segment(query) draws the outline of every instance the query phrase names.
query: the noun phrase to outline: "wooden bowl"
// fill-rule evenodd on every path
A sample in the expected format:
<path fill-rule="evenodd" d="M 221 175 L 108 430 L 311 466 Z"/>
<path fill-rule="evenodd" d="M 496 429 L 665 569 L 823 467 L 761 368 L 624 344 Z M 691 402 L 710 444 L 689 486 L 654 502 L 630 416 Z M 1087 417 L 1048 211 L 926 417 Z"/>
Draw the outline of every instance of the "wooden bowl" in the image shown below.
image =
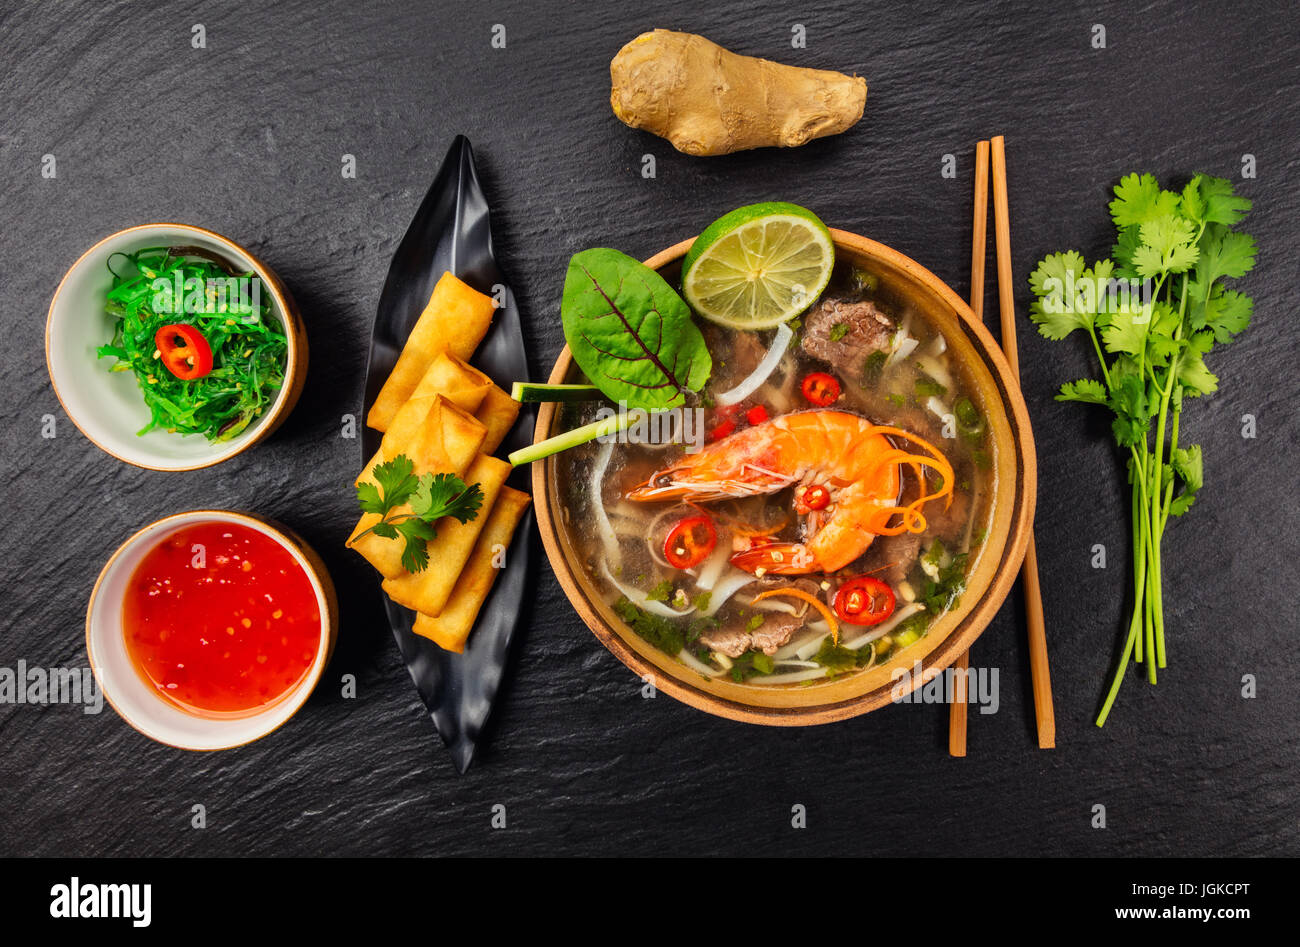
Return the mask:
<path fill-rule="evenodd" d="M 551 564 L 572 605 L 598 639 L 639 677 L 652 677 L 656 688 L 708 713 L 745 722 L 783 726 L 813 725 L 849 718 L 892 703 L 940 673 L 972 645 L 1000 608 L 1017 576 L 1031 532 L 1036 496 L 1036 458 L 1028 414 L 1020 389 L 996 341 L 951 288 L 910 258 L 868 238 L 832 229 L 838 259 L 863 267 L 879 277 L 883 289 L 905 298 L 944 333 L 949 348 L 961 363 L 989 421 L 994 494 L 987 538 L 978 548 L 960 604 L 939 618 L 925 636 L 880 666 L 810 685 L 767 688 L 715 679 L 704 679 L 636 635 L 605 602 L 563 528 L 554 457 L 532 464 L 533 490 L 540 532 Z M 645 261 L 673 281 L 692 240 L 685 240 Z M 551 384 L 580 379 L 567 346 L 561 353 L 549 378 Z M 538 414 L 535 442 L 551 437 L 557 417 L 556 404 L 543 404 Z"/>

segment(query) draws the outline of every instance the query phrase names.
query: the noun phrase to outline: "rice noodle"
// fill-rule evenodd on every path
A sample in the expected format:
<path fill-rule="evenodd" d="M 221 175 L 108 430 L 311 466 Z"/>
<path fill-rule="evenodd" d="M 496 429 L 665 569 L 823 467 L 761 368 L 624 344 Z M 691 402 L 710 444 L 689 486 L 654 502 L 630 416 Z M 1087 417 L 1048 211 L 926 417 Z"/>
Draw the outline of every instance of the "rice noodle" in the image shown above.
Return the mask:
<path fill-rule="evenodd" d="M 728 563 L 730 552 L 723 544 L 719 543 L 711 556 L 702 567 L 696 582 L 697 587 L 706 591 L 711 591 Z"/>
<path fill-rule="evenodd" d="M 887 620 L 881 624 L 873 627 L 865 634 L 851 641 L 844 643 L 843 647 L 852 650 L 858 650 L 864 645 L 879 639 L 890 632 L 902 622 L 916 614 L 926 610 L 925 604 L 916 602 L 899 609 Z"/>
<path fill-rule="evenodd" d="M 733 574 L 722 579 L 714 586 L 708 607 L 704 611 L 705 616 L 713 616 L 727 600 L 741 588 L 755 581 L 754 576 L 736 569 Z"/>
<path fill-rule="evenodd" d="M 622 567 L 622 550 L 615 532 L 604 507 L 603 492 L 603 482 L 612 454 L 614 443 L 612 439 L 601 446 L 594 464 L 589 485 L 589 492 L 598 535 L 604 548 L 605 560 L 614 570 Z"/>
<path fill-rule="evenodd" d="M 802 660 L 807 660 L 817 653 L 826 639 L 831 635 L 828 629 L 813 639 L 804 643 L 795 653 L 798 658 Z"/>
<path fill-rule="evenodd" d="M 715 669 L 700 661 L 684 647 L 676 656 L 685 666 L 707 677 L 711 678 L 719 676 L 726 672 L 724 669 Z"/>
<path fill-rule="evenodd" d="M 787 601 L 779 601 L 774 598 L 766 599 L 756 602 L 751 598 L 749 599 L 740 599 L 742 604 L 759 610 L 785 613 L 790 615 L 797 616 L 807 611 L 809 606 L 805 603 L 802 612 L 794 605 Z"/>
<path fill-rule="evenodd" d="M 753 372 L 745 379 L 729 391 L 716 395 L 714 399 L 716 405 L 725 407 L 742 402 L 763 384 L 775 370 L 793 338 L 793 332 L 784 322 L 777 329 L 773 344 Z"/>
<path fill-rule="evenodd" d="M 605 562 L 601 561 L 600 568 L 605 578 L 610 584 L 629 600 L 647 612 L 664 617 L 684 617 L 692 613 L 696 610 L 693 605 L 683 610 L 677 610 L 662 602 L 647 600 L 644 591 L 620 582 L 613 576 Z"/>
<path fill-rule="evenodd" d="M 802 670 L 783 674 L 776 674 L 764 676 L 756 676 L 749 679 L 748 683 L 759 685 L 774 685 L 799 682 L 821 678 L 826 676 L 827 670 L 824 666 L 813 669 Z"/>
<path fill-rule="evenodd" d="M 796 658 L 800 660 L 807 660 L 819 649 L 822 642 L 830 634 L 829 625 L 822 619 L 805 623 L 800 636 L 794 638 L 775 652 L 774 657 L 779 661 L 791 658 Z"/>

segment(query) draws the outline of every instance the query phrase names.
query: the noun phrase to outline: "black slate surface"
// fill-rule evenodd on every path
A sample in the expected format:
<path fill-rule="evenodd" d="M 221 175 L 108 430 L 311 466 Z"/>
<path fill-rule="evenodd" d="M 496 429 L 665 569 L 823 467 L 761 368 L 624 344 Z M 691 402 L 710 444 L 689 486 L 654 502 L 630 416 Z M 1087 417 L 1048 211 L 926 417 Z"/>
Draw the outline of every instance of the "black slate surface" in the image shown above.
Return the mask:
<path fill-rule="evenodd" d="M 110 713 L 0 704 L 0 854 L 804 853 L 1130 855 L 1300 853 L 1296 656 L 1297 448 L 1294 305 L 1300 81 L 1296 22 L 1290 4 L 775 3 L 539 4 L 285 2 L 197 7 L 145 2 L 5 4 L 0 14 L 5 74 L 0 82 L 0 401 L 3 477 L 0 666 L 84 664 L 83 608 L 98 567 L 125 536 L 157 516 L 202 505 L 254 509 L 293 526 L 324 554 L 341 592 L 342 640 L 321 688 L 291 724 L 251 747 L 205 756 L 151 744 Z M 1092 726 L 1128 596 L 1123 479 L 1100 418 L 1050 399 L 1058 383 L 1091 367 L 1082 347 L 1041 341 L 1022 320 L 1021 361 L 1041 459 L 1038 537 L 1059 724 L 1059 749 L 1034 748 L 1020 610 L 1015 597 L 974 648 L 973 663 L 1001 669 L 1000 712 L 972 716 L 969 758 L 946 756 L 946 707 L 898 706 L 830 727 L 767 730 L 711 718 L 665 697 L 643 700 L 640 683 L 583 628 L 545 569 L 513 669 L 472 771 L 458 778 L 399 662 L 369 567 L 341 547 L 352 520 L 357 442 L 340 437 L 343 415 L 358 412 L 369 328 L 391 254 L 455 133 L 473 139 L 502 260 L 521 304 L 534 375 L 544 374 L 562 343 L 557 308 L 566 257 L 586 245 L 614 245 L 643 258 L 742 202 L 787 198 L 911 255 L 966 293 L 972 147 L 981 136 L 1007 135 L 1017 299 L 1038 256 L 1074 245 L 1095 256 L 1109 247 L 1106 194 L 1120 174 L 1141 168 L 1181 180 L 1197 169 L 1233 178 L 1256 205 L 1247 227 L 1263 249 L 1245 288 L 1256 300 L 1255 325 L 1212 362 L 1223 390 L 1185 413 L 1184 435 L 1205 445 L 1207 490 L 1165 541 L 1170 665 L 1155 690 L 1130 679 L 1104 732 Z M 272 441 L 218 468 L 179 475 L 134 470 L 97 451 L 62 415 L 42 365 L 44 312 L 61 273 L 93 241 L 124 225 L 168 218 L 205 225 L 248 244 L 291 285 L 310 327 L 313 366 L 301 406 Z M 848 134 L 797 150 L 695 160 L 617 122 L 608 109 L 608 60 L 624 41 L 656 25 L 700 32 L 741 52 L 865 74 L 871 87 L 865 120 Z M 1089 567 L 1093 544 L 1107 544 L 1109 569 Z M 1257 157 L 1257 178 L 1240 181 L 1243 154 Z M 790 48 L 794 23 L 807 27 L 807 49 Z M 1258 698 L 1241 698 L 1242 675 L 1256 675 Z M 793 805 L 807 807 L 807 829 L 790 828 Z M 42 415 L 57 416 L 57 438 L 41 438 Z M 356 155 L 357 179 L 341 177 L 342 155 Z M 957 178 L 940 177 L 943 155 L 957 156 Z M 356 675 L 357 698 L 341 697 L 342 675 Z M 191 48 L 193 24 L 205 25 L 207 49 Z M 1106 806 L 1107 829 L 1090 827 L 1094 805 Z M 506 26 L 506 49 L 491 47 L 493 24 Z M 44 154 L 56 156 L 57 179 L 41 177 Z M 1257 418 L 1257 438 L 1240 436 L 1244 414 Z M 1091 47 L 1094 23 L 1106 27 L 1106 49 Z M 506 828 L 491 829 L 493 806 L 505 806 Z M 644 154 L 656 156 L 656 177 L 641 176 Z M 207 828 L 191 828 L 193 806 L 202 804 Z"/>

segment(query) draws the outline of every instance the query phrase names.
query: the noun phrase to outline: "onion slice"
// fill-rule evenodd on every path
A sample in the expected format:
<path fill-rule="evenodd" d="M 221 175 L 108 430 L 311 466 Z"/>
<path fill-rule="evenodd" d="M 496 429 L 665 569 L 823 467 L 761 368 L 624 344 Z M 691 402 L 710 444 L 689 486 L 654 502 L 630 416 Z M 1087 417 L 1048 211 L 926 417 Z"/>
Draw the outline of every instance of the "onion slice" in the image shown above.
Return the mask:
<path fill-rule="evenodd" d="M 593 516 L 595 520 L 596 530 L 604 549 L 606 560 L 616 569 L 620 568 L 622 563 L 622 550 L 604 505 L 603 490 L 604 478 L 611 458 L 615 440 L 611 438 L 600 449 L 593 465 L 589 486 Z"/>
<path fill-rule="evenodd" d="M 716 405 L 725 407 L 742 402 L 764 384 L 775 370 L 785 353 L 794 334 L 787 324 L 782 323 L 777 329 L 775 338 L 771 347 L 751 374 L 731 390 L 717 395 L 714 400 Z"/>

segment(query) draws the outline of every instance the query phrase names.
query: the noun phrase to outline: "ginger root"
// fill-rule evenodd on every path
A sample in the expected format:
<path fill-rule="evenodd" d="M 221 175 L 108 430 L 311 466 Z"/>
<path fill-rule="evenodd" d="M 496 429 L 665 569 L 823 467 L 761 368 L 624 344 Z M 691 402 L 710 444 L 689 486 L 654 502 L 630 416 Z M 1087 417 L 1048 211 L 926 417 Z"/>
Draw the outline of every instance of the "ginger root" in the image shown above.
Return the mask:
<path fill-rule="evenodd" d="M 768 146 L 796 147 L 816 138 L 841 133 L 861 120 L 867 94 L 866 80 L 831 71 L 790 66 L 733 53 L 698 35 L 658 29 L 639 35 L 621 49 L 611 62 L 611 105 L 616 116 L 626 124 L 665 138 L 679 151 L 696 156 L 709 156 Z"/>

